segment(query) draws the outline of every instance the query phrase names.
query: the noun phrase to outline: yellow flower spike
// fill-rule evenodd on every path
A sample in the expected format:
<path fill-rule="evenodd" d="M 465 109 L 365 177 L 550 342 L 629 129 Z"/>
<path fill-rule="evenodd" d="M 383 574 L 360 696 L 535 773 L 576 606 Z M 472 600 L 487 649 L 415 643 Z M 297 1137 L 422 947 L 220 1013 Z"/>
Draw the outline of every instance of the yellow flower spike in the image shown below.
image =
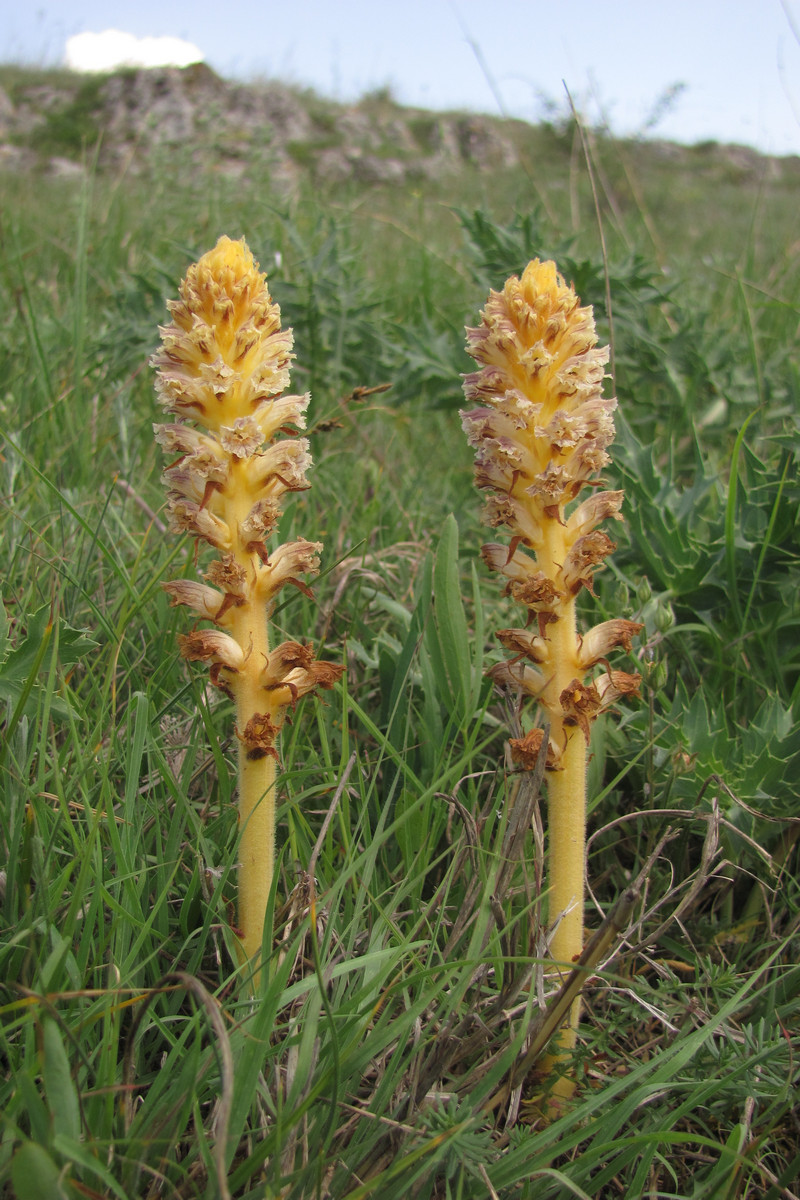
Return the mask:
<path fill-rule="evenodd" d="M 332 688 L 343 668 L 315 660 L 311 649 L 293 641 L 271 649 L 267 622 L 279 590 L 288 582 L 308 592 L 299 576 L 317 574 L 322 545 L 301 539 L 269 550 L 269 539 L 279 520 L 284 493 L 308 488 L 305 472 L 312 465 L 306 438 L 272 440 L 291 425 L 302 430 L 309 396 L 286 395 L 293 340 L 291 330 L 281 330 L 279 307 L 270 298 L 266 280 L 245 243 L 224 237 L 188 271 L 177 301 L 167 302 L 173 323 L 161 329 L 162 346 L 151 361 L 157 371 L 156 389 L 164 409 L 179 422 L 154 426 L 157 441 L 177 459 L 164 472 L 172 530 L 186 532 L 220 552 L 203 576 L 209 583 L 179 579 L 164 585 L 174 605 L 185 605 L 218 629 L 200 629 L 178 638 L 185 659 L 210 663 L 211 681 L 235 701 L 239 761 L 240 866 L 238 923 L 243 958 L 251 962 L 257 986 L 266 912 L 274 871 L 276 742 L 288 706 L 318 687 Z"/>
<path fill-rule="evenodd" d="M 480 368 L 464 378 L 465 398 L 479 406 L 461 413 L 464 429 L 475 452 L 475 481 L 488 492 L 485 523 L 511 530 L 511 546 L 491 542 L 481 554 L 488 567 L 506 577 L 506 591 L 529 611 L 526 628 L 500 630 L 498 637 L 514 658 L 491 669 L 496 684 L 516 687 L 539 701 L 551 731 L 545 757 L 548 797 L 550 952 L 557 969 L 563 976 L 583 950 L 584 866 L 586 809 L 586 761 L 591 725 L 599 713 L 622 696 L 634 694 L 640 677 L 609 669 L 605 656 L 618 645 L 628 650 L 641 625 L 618 617 L 580 636 L 576 623 L 576 599 L 583 587 L 592 592 L 593 574 L 616 546 L 597 525 L 606 518 L 618 518 L 624 493 L 598 490 L 579 504 L 576 500 L 585 487 L 599 488 L 596 475 L 609 461 L 606 449 L 614 437 L 613 413 L 617 402 L 601 395 L 609 349 L 598 348 L 593 315 L 558 274 L 555 263 L 533 260 L 520 277 L 510 277 L 501 292 L 491 292 L 479 328 L 468 329 L 467 349 Z M 511 743 L 512 758 L 523 770 L 535 767 L 544 739 L 543 729 L 535 728 Z M 581 1002 L 577 1000 L 548 1065 L 564 1059 L 575 1044 Z M 556 1095 L 569 1095 L 571 1083 L 556 1083 Z M 605 670 L 595 678 L 588 674 L 601 662 Z"/>

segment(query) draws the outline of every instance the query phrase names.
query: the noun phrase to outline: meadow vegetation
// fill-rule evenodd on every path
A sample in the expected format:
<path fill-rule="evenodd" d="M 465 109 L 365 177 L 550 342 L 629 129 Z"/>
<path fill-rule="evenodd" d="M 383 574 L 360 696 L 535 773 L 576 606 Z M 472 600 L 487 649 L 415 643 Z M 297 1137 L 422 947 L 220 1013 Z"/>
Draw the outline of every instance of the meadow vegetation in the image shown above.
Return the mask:
<path fill-rule="evenodd" d="M 235 180 L 197 166 L 186 149 L 140 170 L 87 170 L 80 178 L 6 174 L 0 228 L 0 523 L 3 557 L 0 627 L 0 1054 L 0 1192 L 21 1199 L 93 1197 L 478 1198 L 655 1197 L 789 1200 L 800 1172 L 797 832 L 800 828 L 798 465 L 800 269 L 795 166 L 777 175 L 719 153 L 589 137 L 568 124 L 526 131 L 524 167 L 462 172 L 409 187 L 274 182 L 259 166 Z M 626 491 L 617 549 L 582 602 L 587 626 L 617 615 L 646 626 L 634 650 L 643 699 L 594 723 L 589 774 L 588 933 L 616 912 L 584 997 L 574 1101 L 558 1119 L 542 1120 L 536 1069 L 525 1048 L 550 1019 L 540 965 L 546 956 L 547 898 L 541 887 L 546 806 L 505 748 L 521 726 L 517 695 L 494 689 L 484 670 L 504 657 L 493 633 L 519 620 L 477 554 L 486 537 L 460 417 L 465 325 L 476 325 L 487 294 L 534 257 L 551 259 L 595 314 L 620 406 L 606 485 Z M 277 532 L 282 543 L 302 535 L 326 546 L 313 596 L 283 595 L 274 622 L 348 670 L 334 690 L 300 702 L 281 735 L 273 955 L 255 1001 L 243 986 L 232 930 L 237 894 L 236 746 L 230 702 L 176 652 L 190 617 L 170 606 L 162 581 L 193 576 L 193 545 L 166 532 L 151 355 L 181 276 L 223 234 L 246 237 L 296 338 L 292 391 L 310 390 L 311 488 L 290 497 Z"/>

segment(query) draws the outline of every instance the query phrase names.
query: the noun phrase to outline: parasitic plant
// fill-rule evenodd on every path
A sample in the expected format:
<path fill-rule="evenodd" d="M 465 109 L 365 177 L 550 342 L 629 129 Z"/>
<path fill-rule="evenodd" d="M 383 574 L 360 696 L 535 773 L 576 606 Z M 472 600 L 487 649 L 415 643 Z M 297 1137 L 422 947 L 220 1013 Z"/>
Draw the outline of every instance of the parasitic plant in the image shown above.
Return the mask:
<path fill-rule="evenodd" d="M 285 493 L 307 489 L 306 472 L 311 464 L 307 440 L 293 434 L 304 427 L 308 395 L 287 395 L 293 336 L 280 326 L 280 312 L 245 242 L 224 237 L 189 270 L 180 287 L 180 299 L 167 303 L 173 322 L 160 330 L 163 344 L 152 360 L 160 402 L 178 421 L 155 426 L 156 437 L 168 454 L 177 456 L 165 472 L 171 528 L 208 544 L 216 553 L 201 582 L 182 578 L 164 585 L 174 605 L 185 605 L 210 625 L 178 637 L 182 656 L 209 664 L 211 681 L 235 702 L 238 746 L 240 850 L 238 922 L 242 956 L 257 972 L 274 869 L 276 742 L 287 708 L 318 687 L 331 688 L 343 668 L 316 660 L 309 646 L 293 640 L 270 646 L 268 620 L 278 594 L 288 582 L 308 593 L 300 577 L 318 572 L 321 544 L 301 539 L 273 548 L 270 544 Z"/>
<path fill-rule="evenodd" d="M 506 591 L 528 611 L 524 627 L 500 630 L 497 637 L 513 657 L 491 669 L 494 682 L 520 690 L 538 701 L 545 722 L 510 743 L 512 758 L 522 769 L 534 767 L 541 753 L 546 756 L 548 823 L 548 890 L 551 927 L 550 955 L 563 973 L 582 952 L 583 940 L 587 755 L 592 721 L 621 696 L 636 694 L 639 676 L 610 668 L 607 658 L 616 646 L 631 650 L 631 639 L 643 627 L 627 619 L 611 619 L 581 634 L 576 624 L 576 601 L 583 587 L 593 591 L 593 573 L 616 546 L 598 526 L 605 518 L 618 518 L 624 493 L 601 489 L 597 474 L 609 461 L 606 449 L 613 438 L 615 400 L 601 395 L 609 350 L 598 347 L 593 316 L 558 274 L 554 263 L 533 260 L 520 277 L 510 277 L 501 292 L 491 292 L 479 328 L 468 330 L 468 352 L 481 369 L 465 377 L 465 396 L 479 406 L 462 413 L 463 427 L 476 452 L 475 481 L 488 492 L 485 519 L 489 526 L 511 530 L 510 545 L 490 543 L 481 550 L 487 566 L 507 578 Z M 572 1008 L 569 1025 L 560 1035 L 558 1054 L 563 1057 L 575 1044 L 580 1000 Z M 586 488 L 594 489 L 585 499 L 578 499 Z"/>

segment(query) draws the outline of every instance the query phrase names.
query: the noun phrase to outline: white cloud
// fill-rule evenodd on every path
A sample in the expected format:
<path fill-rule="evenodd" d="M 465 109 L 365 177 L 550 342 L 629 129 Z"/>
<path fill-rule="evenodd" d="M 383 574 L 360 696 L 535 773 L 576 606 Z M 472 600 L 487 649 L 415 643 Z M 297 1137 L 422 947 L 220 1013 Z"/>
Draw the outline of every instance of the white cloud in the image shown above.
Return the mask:
<path fill-rule="evenodd" d="M 65 50 L 65 63 L 71 69 L 84 72 L 112 70 L 124 66 L 152 67 L 172 65 L 181 67 L 204 60 L 204 54 L 192 43 L 176 37 L 150 37 L 138 38 L 132 34 L 113 29 L 97 33 L 88 32 L 75 35 L 67 39 Z"/>

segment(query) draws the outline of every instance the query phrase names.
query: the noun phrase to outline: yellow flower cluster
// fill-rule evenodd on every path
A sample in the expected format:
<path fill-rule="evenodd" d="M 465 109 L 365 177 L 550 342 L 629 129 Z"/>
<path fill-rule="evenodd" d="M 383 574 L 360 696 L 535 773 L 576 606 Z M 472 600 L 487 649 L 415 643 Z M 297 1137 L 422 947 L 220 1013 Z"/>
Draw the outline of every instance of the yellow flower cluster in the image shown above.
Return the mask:
<path fill-rule="evenodd" d="M 593 574 L 616 546 L 598 524 L 608 517 L 618 519 L 623 497 L 620 491 L 597 490 L 581 501 L 580 494 L 586 487 L 599 488 L 597 474 L 609 461 L 606 450 L 614 435 L 613 413 L 617 402 L 601 394 L 609 350 L 598 348 L 593 316 L 550 263 L 533 260 L 520 277 L 510 277 L 501 292 L 491 292 L 479 328 L 468 330 L 468 351 L 480 368 L 465 378 L 465 397 L 479 406 L 462 413 L 463 426 L 476 452 L 475 483 L 487 491 L 486 520 L 493 527 L 507 526 L 512 536 L 508 546 L 491 542 L 481 552 L 487 565 L 507 578 L 506 591 L 527 609 L 526 626 L 500 630 L 499 639 L 513 657 L 491 669 L 495 681 L 533 696 L 543 708 L 545 722 L 510 742 L 513 759 L 524 769 L 532 769 L 544 752 L 548 795 L 548 893 L 552 960 L 558 973 L 566 972 L 583 949 L 584 867 L 586 815 L 586 759 L 592 721 L 619 697 L 637 693 L 639 676 L 610 668 L 606 657 L 617 646 L 629 650 L 640 624 L 623 618 L 608 620 L 581 636 L 576 627 L 576 598 L 583 588 L 593 591 Z M 556 1060 L 574 1047 L 580 1011 L 579 999 L 572 1006 L 569 1026 L 558 1036 Z M 604 670 L 594 678 L 591 673 L 601 663 Z"/>
<path fill-rule="evenodd" d="M 273 549 L 269 545 L 286 493 L 307 489 L 306 471 L 312 466 L 307 439 L 295 435 L 304 428 L 309 395 L 287 395 L 293 338 L 290 330 L 281 330 L 280 312 L 246 243 L 224 237 L 189 270 L 180 287 L 180 299 L 168 304 L 173 323 L 161 330 L 162 346 L 152 359 L 160 403 L 179 421 L 155 426 L 157 441 L 176 458 L 165 472 L 171 529 L 189 533 L 219 553 L 204 575 L 206 582 L 182 579 L 165 584 L 173 604 L 185 605 L 216 628 L 199 628 L 179 639 L 183 656 L 210 664 L 212 682 L 235 700 L 240 751 L 240 821 L 242 825 L 240 888 L 240 922 L 246 955 L 250 959 L 260 951 L 264 916 L 273 872 L 275 743 L 288 706 L 318 687 L 331 688 L 342 672 L 341 666 L 315 660 L 311 648 L 291 640 L 270 648 L 267 623 L 278 592 L 288 583 L 308 592 L 301 577 L 318 573 L 321 544 L 300 539 Z"/>
<path fill-rule="evenodd" d="M 186 605 L 220 629 L 196 631 L 180 639 L 185 658 L 210 662 L 213 682 L 235 697 L 246 674 L 256 674 L 264 694 L 265 717 L 274 722 L 278 712 L 319 685 L 331 687 L 341 668 L 314 660 L 308 648 L 290 641 L 266 653 L 254 627 L 265 625 L 279 590 L 288 583 L 304 588 L 298 576 L 317 574 L 321 544 L 300 539 L 269 552 L 268 540 L 279 519 L 283 494 L 308 488 L 306 473 L 311 464 L 307 438 L 295 437 L 272 440 L 291 426 L 304 429 L 308 395 L 282 395 L 288 383 L 293 333 L 280 327 L 280 309 L 271 299 L 266 282 L 245 243 L 221 237 L 216 247 L 191 267 L 180 289 L 180 300 L 168 304 L 173 324 L 161 329 L 162 349 L 151 359 L 157 373 L 156 390 L 165 409 L 183 419 L 180 423 L 155 426 L 156 437 L 166 451 L 180 456 L 165 472 L 171 528 L 176 532 L 187 531 L 221 553 L 205 573 L 206 584 L 181 579 L 165 585 L 174 603 Z M 239 731 L 250 754 L 273 749 L 262 734 L 252 741 L 245 727 Z"/>
<path fill-rule="evenodd" d="M 613 701 L 636 690 L 638 677 L 610 669 L 605 660 L 615 646 L 631 649 L 631 638 L 642 627 L 623 618 L 607 621 L 580 638 L 575 629 L 574 600 L 582 588 L 592 589 L 593 573 L 616 546 L 597 524 L 609 517 L 618 518 L 623 492 L 601 490 L 569 509 L 584 488 L 597 486 L 595 476 L 609 461 L 606 448 L 614 437 L 613 412 L 617 402 L 601 395 L 608 350 L 598 348 L 592 313 L 564 283 L 552 262 L 532 261 L 521 276 L 509 278 L 502 292 L 491 292 L 480 327 L 468 330 L 468 351 L 481 368 L 465 378 L 465 397 L 481 406 L 462 413 L 463 427 L 476 452 L 475 480 L 488 494 L 485 517 L 489 526 L 510 528 L 511 546 L 492 543 L 482 548 L 485 563 L 508 579 L 507 591 L 528 610 L 527 627 L 502 630 L 497 636 L 514 657 L 493 669 L 495 681 L 519 688 L 541 701 L 552 727 L 547 760 L 549 770 L 560 768 L 569 730 L 577 725 L 588 743 L 590 722 Z M 521 765 L 532 766 L 542 742 L 542 730 L 534 730 L 525 738 L 512 740 L 512 752 Z M 586 673 L 602 661 L 606 672 L 586 686 Z"/>

